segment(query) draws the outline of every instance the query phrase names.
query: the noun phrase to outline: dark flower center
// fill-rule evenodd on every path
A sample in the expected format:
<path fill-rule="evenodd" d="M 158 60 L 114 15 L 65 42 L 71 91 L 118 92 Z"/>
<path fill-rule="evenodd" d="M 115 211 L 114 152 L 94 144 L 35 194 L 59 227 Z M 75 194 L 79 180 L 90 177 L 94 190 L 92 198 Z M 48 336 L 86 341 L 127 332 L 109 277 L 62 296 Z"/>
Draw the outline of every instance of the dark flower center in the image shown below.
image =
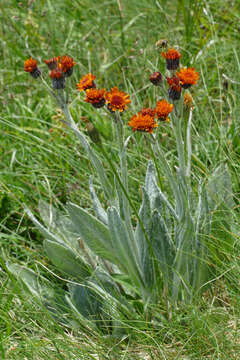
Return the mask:
<path fill-rule="evenodd" d="M 121 105 L 123 102 L 123 100 L 121 96 L 117 95 L 113 95 L 112 98 L 112 103 L 115 105 Z"/>

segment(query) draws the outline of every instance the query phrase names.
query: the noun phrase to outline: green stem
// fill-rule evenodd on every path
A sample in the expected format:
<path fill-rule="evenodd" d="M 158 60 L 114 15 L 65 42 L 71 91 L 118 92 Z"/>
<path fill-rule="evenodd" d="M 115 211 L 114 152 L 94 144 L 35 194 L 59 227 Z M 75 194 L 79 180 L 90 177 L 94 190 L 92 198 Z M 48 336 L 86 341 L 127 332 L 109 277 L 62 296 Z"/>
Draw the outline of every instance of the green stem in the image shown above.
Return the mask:
<path fill-rule="evenodd" d="M 186 175 L 189 179 L 190 176 L 191 170 L 191 160 L 192 154 L 191 137 L 191 128 L 192 114 L 193 110 L 191 107 L 188 120 L 187 132 L 186 136 L 187 146 L 187 162 Z"/>
<path fill-rule="evenodd" d="M 183 208 L 184 202 L 181 195 L 179 190 L 178 185 L 171 170 L 167 161 L 155 137 L 151 134 L 151 139 L 152 139 L 151 143 L 153 147 L 153 151 L 155 152 L 158 157 L 160 162 L 163 169 L 164 174 L 166 175 L 167 179 L 170 184 L 176 200 L 177 215 L 181 218 L 183 214 Z"/>
<path fill-rule="evenodd" d="M 180 112 L 178 112 L 176 106 L 175 109 L 175 114 L 173 115 L 173 119 L 172 126 L 176 140 L 177 150 L 179 163 L 179 167 L 180 173 L 183 179 L 185 179 L 186 173 L 185 157 L 184 150 L 184 143 L 182 133 L 182 127 L 183 107 L 183 96 L 180 101 L 179 108 L 180 106 Z"/>

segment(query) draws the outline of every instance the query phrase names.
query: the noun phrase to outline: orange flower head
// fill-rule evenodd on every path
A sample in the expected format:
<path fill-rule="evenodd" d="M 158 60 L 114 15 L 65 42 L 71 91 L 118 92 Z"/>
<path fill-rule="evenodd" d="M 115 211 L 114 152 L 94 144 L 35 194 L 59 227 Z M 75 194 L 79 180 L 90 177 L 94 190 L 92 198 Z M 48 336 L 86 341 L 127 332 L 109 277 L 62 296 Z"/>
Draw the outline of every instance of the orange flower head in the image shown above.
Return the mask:
<path fill-rule="evenodd" d="M 94 81 L 96 77 L 91 73 L 88 74 L 82 77 L 77 85 L 77 89 L 80 91 L 86 91 L 86 90 L 91 88 L 95 88 L 96 86 L 94 82 Z"/>
<path fill-rule="evenodd" d="M 169 103 L 164 99 L 163 99 L 159 101 L 158 100 L 156 107 L 155 111 L 156 111 L 157 116 L 159 120 L 166 121 L 168 120 L 168 116 L 172 111 L 174 107 L 174 105 Z"/>
<path fill-rule="evenodd" d="M 56 68 L 59 60 L 60 58 L 60 56 L 56 57 L 54 57 L 48 60 L 44 60 L 45 64 L 47 65 L 50 70 L 52 70 Z"/>
<path fill-rule="evenodd" d="M 32 58 L 32 57 L 28 59 L 24 62 L 24 71 L 28 72 L 30 73 L 32 77 L 36 78 L 40 76 L 41 74 L 41 73 L 37 66 L 37 60 L 33 59 Z"/>
<path fill-rule="evenodd" d="M 118 87 L 115 87 L 105 94 L 105 98 L 108 105 L 108 109 L 113 112 L 117 111 L 118 110 L 120 112 L 124 111 L 127 107 L 127 104 L 131 103 L 130 96 L 131 95 L 124 93 L 126 92 L 120 91 L 119 92 Z"/>
<path fill-rule="evenodd" d="M 169 98 L 173 100 L 179 100 L 181 95 L 181 87 L 179 78 L 175 76 L 173 76 L 170 78 L 167 77 L 167 81 L 170 87 L 169 86 L 168 92 Z"/>
<path fill-rule="evenodd" d="M 72 75 L 73 71 L 73 66 L 77 65 L 75 64 L 77 63 L 72 60 L 74 59 L 66 55 L 64 55 L 61 59 L 60 61 L 62 70 L 62 71 L 66 74 L 64 75 L 68 77 Z"/>
<path fill-rule="evenodd" d="M 190 87 L 191 86 L 196 84 L 199 78 L 199 73 L 194 70 L 196 69 L 192 68 L 180 68 L 182 69 L 178 72 L 176 72 L 176 74 L 180 81 L 182 87 L 185 88 L 185 89 Z"/>
<path fill-rule="evenodd" d="M 59 79 L 63 77 L 64 75 L 61 68 L 59 67 L 54 68 L 56 69 L 51 70 L 50 74 L 49 74 L 52 79 Z"/>
<path fill-rule="evenodd" d="M 181 55 L 178 51 L 173 48 L 170 49 L 169 48 L 167 52 L 162 52 L 161 54 L 166 60 L 166 65 L 168 70 L 176 70 L 178 68 Z"/>
<path fill-rule="evenodd" d="M 128 123 L 128 124 L 132 129 L 134 131 L 140 131 L 145 132 L 152 133 L 154 128 L 156 128 L 158 125 L 155 121 L 153 117 L 149 115 L 143 115 L 139 113 L 136 115 L 132 116 L 132 117 Z"/>
<path fill-rule="evenodd" d="M 51 70 L 50 74 L 49 74 L 52 80 L 52 85 L 54 89 L 64 89 L 65 87 L 65 77 L 63 72 L 60 66 L 57 66 L 55 69 Z"/>
<path fill-rule="evenodd" d="M 91 88 L 86 90 L 86 99 L 85 97 L 84 101 L 90 103 L 96 108 L 100 108 L 104 106 L 105 102 L 104 93 L 105 95 L 105 89 L 99 89 Z"/>
<path fill-rule="evenodd" d="M 31 58 L 26 60 L 24 63 L 24 71 L 32 73 L 36 68 L 37 70 L 37 60 L 33 59 L 32 60 L 32 56 Z"/>
<path fill-rule="evenodd" d="M 148 115 L 154 118 L 156 113 L 155 109 L 147 108 L 143 108 L 138 114 L 144 115 L 142 116 Z"/>

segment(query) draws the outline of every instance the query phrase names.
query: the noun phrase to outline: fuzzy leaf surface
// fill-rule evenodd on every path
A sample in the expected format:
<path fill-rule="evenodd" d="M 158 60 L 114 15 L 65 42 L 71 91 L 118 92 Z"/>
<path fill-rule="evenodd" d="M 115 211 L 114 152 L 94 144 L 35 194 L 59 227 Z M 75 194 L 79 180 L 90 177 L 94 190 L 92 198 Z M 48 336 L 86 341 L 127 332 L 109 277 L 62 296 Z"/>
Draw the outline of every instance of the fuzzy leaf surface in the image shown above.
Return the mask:
<path fill-rule="evenodd" d="M 76 256 L 76 254 L 71 249 L 64 246 L 56 242 L 49 240 L 44 240 L 44 246 L 45 250 L 49 258 L 58 269 L 64 273 L 79 279 L 80 280 L 84 279 L 91 274 L 90 268 L 81 258 Z"/>
<path fill-rule="evenodd" d="M 91 250 L 101 257 L 109 260 L 114 263 L 116 262 L 115 250 L 112 246 L 112 242 L 110 233 L 108 228 L 100 221 L 95 217 L 90 214 L 85 210 L 74 204 L 70 203 L 67 206 L 70 217 L 75 227 L 76 231 L 83 240 Z"/>

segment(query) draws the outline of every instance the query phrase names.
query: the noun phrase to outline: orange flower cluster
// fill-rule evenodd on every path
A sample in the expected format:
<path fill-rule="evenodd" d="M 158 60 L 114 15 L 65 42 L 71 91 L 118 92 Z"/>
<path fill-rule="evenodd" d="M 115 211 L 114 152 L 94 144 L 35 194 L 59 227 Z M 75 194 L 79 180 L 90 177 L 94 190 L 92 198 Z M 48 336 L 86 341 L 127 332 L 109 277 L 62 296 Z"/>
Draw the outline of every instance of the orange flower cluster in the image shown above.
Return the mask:
<path fill-rule="evenodd" d="M 61 57 L 60 56 L 54 57 L 48 60 L 44 60 L 45 64 L 47 65 L 50 70 L 49 74 L 52 80 L 52 85 L 54 89 L 64 89 L 65 87 L 65 78 L 71 76 L 73 72 L 73 66 L 76 65 L 76 64 L 71 57 L 65 55 Z M 37 61 L 31 57 L 24 62 L 24 71 L 28 72 L 35 78 L 39 77 L 41 75 L 41 71 L 38 69 L 37 65 Z"/>
<path fill-rule="evenodd" d="M 155 116 L 157 116 L 158 120 L 161 121 L 169 121 L 168 115 L 173 111 L 174 105 L 169 103 L 164 99 L 157 102 L 156 107 L 155 109 L 148 108 L 144 108 L 136 115 L 132 116 L 132 117 L 128 123 L 128 124 L 132 129 L 134 131 L 144 131 L 149 133 L 153 133 L 154 128 L 158 127 L 158 125 L 155 121 Z"/>
<path fill-rule="evenodd" d="M 164 78 L 166 79 L 169 86 L 168 91 L 169 98 L 173 100 L 180 100 L 182 89 L 186 89 L 196 84 L 199 78 L 199 73 L 192 67 L 188 68 L 184 67 L 177 71 L 181 56 L 179 51 L 173 48 L 170 48 L 161 54 L 166 61 L 166 68 L 171 71 L 171 76 L 165 78 L 161 73 L 157 71 L 152 74 L 149 79 L 154 86 L 162 86 Z M 119 90 L 117 86 L 113 87 L 110 91 L 96 88 L 95 79 L 97 77 L 90 72 L 82 77 L 76 85 L 77 89 L 85 92 L 85 96 L 84 101 L 90 104 L 96 108 L 101 108 L 106 104 L 109 111 L 113 113 L 125 111 L 131 102 L 130 95 L 123 91 Z M 132 116 L 128 123 L 133 131 L 141 131 L 151 133 L 158 125 L 157 120 L 166 122 L 169 121 L 169 114 L 173 111 L 174 105 L 163 99 L 162 99 L 156 102 L 156 108 L 144 108 L 135 115 Z M 53 89 L 65 89 L 65 79 L 73 74 L 73 68 L 76 64 L 72 57 L 65 55 L 51 58 L 44 61 L 50 70 L 49 74 L 52 80 Z M 42 74 L 37 66 L 37 60 L 30 58 L 25 61 L 24 66 L 24 71 L 29 72 L 35 79 Z M 190 93 L 187 98 L 185 93 L 184 100 L 185 105 L 190 103 Z"/>
<path fill-rule="evenodd" d="M 76 64 L 71 57 L 65 55 L 61 57 L 60 56 L 54 57 L 48 60 L 44 60 L 45 64 L 47 65 L 50 70 L 49 74 L 52 80 L 52 85 L 54 89 L 64 89 L 65 87 L 65 78 L 71 76 L 73 72 L 73 68 Z"/>
<path fill-rule="evenodd" d="M 127 109 L 127 104 L 131 103 L 130 96 L 124 92 L 119 90 L 118 87 L 114 87 L 108 92 L 104 89 L 96 89 L 96 85 L 94 82 L 96 76 L 91 73 L 83 76 L 77 84 L 77 89 L 80 91 L 85 91 L 86 96 L 84 100 L 86 102 L 91 103 L 94 107 L 99 108 L 103 107 L 106 103 L 108 108 L 112 113 L 117 111 L 122 112 Z"/>
<path fill-rule="evenodd" d="M 173 100 L 180 100 L 182 88 L 186 89 L 196 84 L 199 78 L 199 73 L 193 68 L 188 68 L 184 67 L 179 70 L 181 71 L 176 71 L 179 66 L 181 55 L 179 51 L 173 48 L 170 48 L 166 51 L 161 53 L 162 57 L 166 59 L 166 65 L 167 69 L 172 71 L 172 76 L 166 78 L 169 86 L 168 93 L 169 98 Z M 162 81 L 162 74 L 158 72 L 154 72 L 150 77 L 150 81 L 155 85 L 161 85 Z"/>

